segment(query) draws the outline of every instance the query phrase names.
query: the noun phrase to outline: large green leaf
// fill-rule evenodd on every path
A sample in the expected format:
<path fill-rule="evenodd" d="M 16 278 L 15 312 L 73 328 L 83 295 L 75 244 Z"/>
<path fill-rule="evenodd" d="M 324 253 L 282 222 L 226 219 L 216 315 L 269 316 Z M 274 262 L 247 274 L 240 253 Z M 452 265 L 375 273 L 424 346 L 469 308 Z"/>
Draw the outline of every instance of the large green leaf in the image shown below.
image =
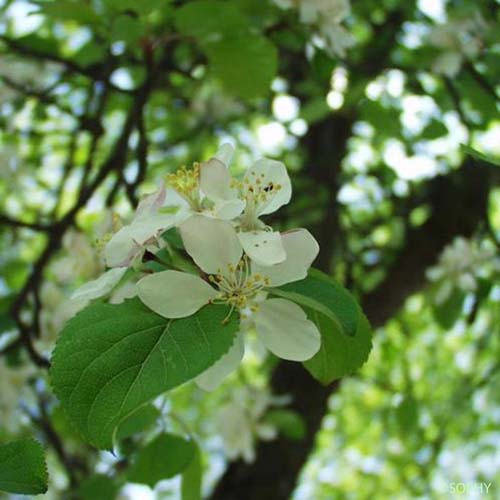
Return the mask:
<path fill-rule="evenodd" d="M 176 320 L 167 320 L 148 309 L 136 298 L 117 305 L 98 303 L 92 304 L 67 323 L 61 334 L 52 359 L 51 376 L 54 390 L 71 419 L 85 439 L 98 448 L 112 449 L 114 431 L 122 421 L 140 407 L 162 393 L 187 381 L 198 375 L 220 358 L 231 346 L 238 327 L 238 320 L 234 314 L 227 322 L 223 322 L 229 310 L 226 306 L 212 305 L 206 306 L 193 316 Z"/>
<path fill-rule="evenodd" d="M 268 40 L 262 36 L 249 34 L 232 38 L 223 39 L 206 45 L 204 49 L 209 61 L 212 72 L 219 79 L 229 92 L 244 98 L 253 98 L 263 95 L 268 92 L 271 83 L 277 72 L 277 51 L 275 46 Z"/>
<path fill-rule="evenodd" d="M 248 18 L 241 12 L 236 3 L 227 2 L 219 0 L 196 0 L 183 6 L 176 11 L 175 18 L 176 27 L 180 33 L 195 38 L 208 58 L 211 71 L 222 83 L 228 91 L 238 96 L 249 99 L 263 95 L 268 91 L 272 80 L 276 74 L 277 68 L 277 51 L 275 47 L 268 39 L 251 31 Z"/>
<path fill-rule="evenodd" d="M 116 432 L 116 440 L 122 440 L 132 436 L 137 433 L 142 432 L 152 427 L 158 419 L 161 414 L 160 410 L 152 404 L 148 404 L 139 408 L 121 422 Z"/>
<path fill-rule="evenodd" d="M 242 14 L 234 3 L 219 1 L 221 0 L 197 0 L 186 4 L 176 10 L 175 17 L 176 28 L 183 34 L 194 37 L 202 41 L 208 41 L 234 34 L 248 29 L 248 21 Z"/>
<path fill-rule="evenodd" d="M 365 362 L 371 349 L 371 331 L 369 323 L 351 294 L 332 279 L 316 270 L 311 270 L 309 276 L 303 280 L 285 285 L 272 292 L 297 303 L 303 307 L 309 318 L 317 325 L 322 337 L 321 348 L 315 356 L 303 364 L 315 378 L 325 384 L 354 372 Z"/>
<path fill-rule="evenodd" d="M 129 481 L 148 485 L 152 488 L 161 480 L 171 478 L 182 472 L 190 464 L 194 457 L 196 449 L 195 444 L 191 441 L 175 435 L 167 433 L 163 433 L 158 436 L 139 451 L 133 463 L 126 474 Z"/>
<path fill-rule="evenodd" d="M 28 494 L 32 495 L 45 493 L 47 490 L 47 484 L 48 478 L 44 455 L 44 451 L 40 443 L 32 439 L 24 439 L 1 445 L 0 446 L 0 490 L 6 491 L 12 493 Z"/>

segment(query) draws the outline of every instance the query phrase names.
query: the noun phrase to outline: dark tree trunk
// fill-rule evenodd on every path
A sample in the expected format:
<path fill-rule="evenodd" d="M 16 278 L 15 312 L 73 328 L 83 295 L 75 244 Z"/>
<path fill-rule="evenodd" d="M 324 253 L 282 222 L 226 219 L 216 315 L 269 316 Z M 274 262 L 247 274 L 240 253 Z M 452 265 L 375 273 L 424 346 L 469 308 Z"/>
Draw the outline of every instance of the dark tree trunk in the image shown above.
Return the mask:
<path fill-rule="evenodd" d="M 427 200 L 432 208 L 432 215 L 424 225 L 409 232 L 405 246 L 389 271 L 385 280 L 376 290 L 364 297 L 363 308 L 374 328 L 380 327 L 397 312 L 407 298 L 425 285 L 425 269 L 434 263 L 445 245 L 458 235 L 469 236 L 477 229 L 479 223 L 486 215 L 487 197 L 489 186 L 489 169 L 477 166 L 466 165 L 456 173 L 437 178 L 429 183 Z M 327 409 L 328 399 L 340 386 L 340 381 L 325 387 L 316 382 L 299 363 L 281 362 L 276 369 L 271 382 L 273 392 L 277 394 L 290 394 L 294 398 L 290 408 L 303 415 L 308 429 L 306 438 L 298 442 L 280 438 L 270 442 L 261 442 L 258 447 L 256 462 L 249 465 L 242 462 L 235 462 L 230 465 L 212 495 L 213 500 L 285 500 L 290 497 L 296 485 L 298 475 L 314 446 L 314 439 Z"/>

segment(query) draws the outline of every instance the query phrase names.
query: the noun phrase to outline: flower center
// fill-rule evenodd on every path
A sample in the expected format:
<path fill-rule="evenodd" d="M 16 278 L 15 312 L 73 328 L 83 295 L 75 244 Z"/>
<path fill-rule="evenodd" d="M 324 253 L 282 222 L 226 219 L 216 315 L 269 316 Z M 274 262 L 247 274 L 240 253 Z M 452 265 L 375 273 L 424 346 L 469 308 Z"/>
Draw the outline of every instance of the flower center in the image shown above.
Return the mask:
<path fill-rule="evenodd" d="M 264 182 L 265 174 L 262 173 L 250 172 L 251 179 L 247 178 L 242 182 L 235 180 L 231 185 L 240 191 L 240 195 L 246 202 L 245 211 L 242 218 L 242 227 L 247 230 L 257 229 L 259 227 L 258 220 L 258 214 L 261 208 L 268 204 L 270 200 L 274 197 L 276 193 L 282 189 L 281 185 L 272 181 Z"/>
<path fill-rule="evenodd" d="M 184 166 L 175 172 L 167 175 L 166 178 L 166 183 L 178 192 L 182 196 L 186 199 L 193 209 L 198 210 L 200 203 L 199 183 L 200 173 L 200 163 L 195 162 L 190 170 Z"/>
<path fill-rule="evenodd" d="M 250 264 L 248 259 L 245 255 L 236 266 L 229 264 L 226 270 L 218 269 L 217 274 L 208 276 L 209 281 L 220 291 L 216 299 L 231 306 L 233 308 L 242 309 L 248 307 L 253 311 L 257 311 L 257 305 L 252 303 L 257 293 L 265 287 L 270 285 L 270 280 L 259 273 L 251 274 Z"/>

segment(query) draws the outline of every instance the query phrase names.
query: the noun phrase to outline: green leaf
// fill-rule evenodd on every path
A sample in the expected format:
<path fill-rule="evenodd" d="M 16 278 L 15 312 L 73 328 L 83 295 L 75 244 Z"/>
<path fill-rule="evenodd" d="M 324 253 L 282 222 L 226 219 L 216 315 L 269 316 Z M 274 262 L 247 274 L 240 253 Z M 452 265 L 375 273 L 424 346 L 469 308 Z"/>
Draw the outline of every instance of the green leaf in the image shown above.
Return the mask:
<path fill-rule="evenodd" d="M 142 431 L 146 430 L 153 426 L 160 414 L 160 412 L 154 405 L 150 404 L 141 407 L 122 421 L 117 430 L 116 435 L 116 440 L 122 440 Z"/>
<path fill-rule="evenodd" d="M 407 392 L 404 396 L 402 400 L 395 411 L 396 420 L 403 435 L 407 435 L 415 429 L 418 425 L 418 406 L 417 402 L 411 393 Z"/>
<path fill-rule="evenodd" d="M 277 427 L 281 434 L 290 439 L 297 440 L 303 439 L 305 436 L 307 431 L 305 422 L 301 415 L 294 411 L 283 409 L 276 409 L 270 411 L 265 415 L 264 420 L 266 422 Z"/>
<path fill-rule="evenodd" d="M 195 452 L 195 446 L 193 442 L 172 434 L 166 433 L 162 433 L 139 451 L 135 460 L 128 470 L 127 475 L 128 480 L 135 483 L 145 484 L 153 488 L 160 480 L 171 478 L 182 472 L 190 463 L 193 459 Z"/>
<path fill-rule="evenodd" d="M 192 460 L 182 473 L 181 488 L 181 496 L 182 500 L 202 500 L 202 472 L 203 474 L 201 451 L 197 445 L 193 443 L 195 448 Z"/>
<path fill-rule="evenodd" d="M 176 228 L 172 228 L 161 235 L 162 238 L 174 248 L 178 250 L 184 250 L 184 247 L 183 242 L 178 229 Z"/>
<path fill-rule="evenodd" d="M 115 430 L 122 421 L 143 405 L 159 395 L 195 377 L 217 361 L 231 346 L 238 328 L 238 318 L 233 314 L 227 322 L 223 322 L 229 311 L 227 306 L 209 305 L 187 318 L 168 320 L 151 311 L 136 298 L 118 305 L 95 303 L 83 310 L 67 323 L 55 348 L 50 372 L 54 391 L 62 405 L 85 440 L 99 448 L 111 449 Z"/>
<path fill-rule="evenodd" d="M 440 121 L 436 119 L 432 119 L 428 125 L 423 129 L 421 136 L 426 139 L 435 139 L 443 136 L 448 134 L 448 130 L 446 126 Z"/>
<path fill-rule="evenodd" d="M 205 48 L 212 72 L 222 83 L 228 91 L 238 96 L 248 99 L 264 95 L 269 91 L 270 85 L 277 72 L 277 49 L 268 39 L 258 35 L 244 35 L 236 38 L 224 39 L 209 44 Z"/>
<path fill-rule="evenodd" d="M 120 12 L 132 11 L 140 15 L 146 16 L 158 9 L 167 9 L 170 0 L 139 0 L 141 1 L 133 0 L 104 0 L 104 3 L 108 9 Z"/>
<path fill-rule="evenodd" d="M 462 313 L 465 296 L 465 293 L 459 289 L 455 287 L 449 295 L 446 300 L 441 303 L 437 304 L 435 300 L 433 302 L 433 307 L 432 307 L 435 319 L 444 330 L 449 330 L 456 322 Z M 438 288 L 433 292 L 436 293 Z"/>
<path fill-rule="evenodd" d="M 116 18 L 113 22 L 111 33 L 111 41 L 115 42 L 118 41 L 123 41 L 130 47 L 136 46 L 143 35 L 145 31 L 144 25 L 135 17 L 124 14 Z"/>
<path fill-rule="evenodd" d="M 491 165 L 500 166 L 500 159 L 498 159 L 492 158 L 482 153 L 471 147 L 464 144 L 461 144 L 461 150 L 468 155 L 483 162 L 491 164 Z"/>
<path fill-rule="evenodd" d="M 120 487 L 115 483 L 113 479 L 103 474 L 95 474 L 83 480 L 80 485 L 78 492 L 78 500 L 116 500 Z"/>
<path fill-rule="evenodd" d="M 100 18 L 90 5 L 81 1 L 63 0 L 59 0 L 56 2 L 34 2 L 40 9 L 36 12 L 57 20 L 70 21 L 75 21 L 84 24 L 96 24 L 100 22 Z"/>
<path fill-rule="evenodd" d="M 301 118 L 302 118 L 310 124 L 321 121 L 327 116 L 333 112 L 328 106 L 325 97 L 321 96 L 322 97 L 317 97 L 310 100 L 301 108 L 300 114 Z"/>
<path fill-rule="evenodd" d="M 207 40 L 213 40 L 239 33 L 248 30 L 248 23 L 246 19 L 235 4 L 216 0 L 197 0 L 186 4 L 176 10 L 175 17 L 175 23 L 179 32 L 185 35 L 195 37 L 200 41 Z"/>
<path fill-rule="evenodd" d="M 40 443 L 32 439 L 25 439 L 1 445 L 0 446 L 0 490 L 6 491 L 12 493 L 28 494 L 32 495 L 45 493 L 47 489 L 48 476 L 45 461 L 43 448 Z"/>
<path fill-rule="evenodd" d="M 332 279 L 320 272 L 313 269 L 306 279 L 288 284 L 279 288 L 278 294 L 296 302 L 304 308 L 310 320 L 314 322 L 321 333 L 322 339 L 321 348 L 315 356 L 303 364 L 315 378 L 324 384 L 328 384 L 337 379 L 354 372 L 367 360 L 372 345 L 370 325 L 352 295 Z"/>

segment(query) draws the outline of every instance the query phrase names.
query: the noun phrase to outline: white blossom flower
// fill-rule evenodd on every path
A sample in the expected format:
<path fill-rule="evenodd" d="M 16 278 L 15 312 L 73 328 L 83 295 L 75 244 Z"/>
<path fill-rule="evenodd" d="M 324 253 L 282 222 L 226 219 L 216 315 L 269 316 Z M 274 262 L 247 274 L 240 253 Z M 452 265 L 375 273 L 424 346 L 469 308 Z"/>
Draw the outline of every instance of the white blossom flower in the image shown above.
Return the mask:
<path fill-rule="evenodd" d="M 200 175 L 200 187 L 212 200 L 223 200 L 231 207 L 231 200 L 239 202 L 244 209 L 238 219 L 234 221 L 238 232 L 238 238 L 246 253 L 253 261 L 263 265 L 272 265 L 284 261 L 286 257 L 280 234 L 267 226 L 260 220 L 261 216 L 271 214 L 290 201 L 291 197 L 291 182 L 284 164 L 275 160 L 265 159 L 258 160 L 246 172 L 241 182 L 233 178 L 229 172 L 228 165 L 233 154 L 232 145 L 224 144 L 215 157 L 205 163 L 202 167 Z"/>
<path fill-rule="evenodd" d="M 123 227 L 111 237 L 105 246 L 105 256 L 108 267 L 123 267 L 129 265 L 142 255 L 149 244 L 156 242 L 156 238 L 163 232 L 174 226 L 177 222 L 179 216 L 175 208 L 165 213 L 159 209 L 165 204 L 167 193 L 166 189 L 163 184 L 157 191 L 145 197 L 139 204 L 137 208 L 136 213 L 131 223 Z"/>
<path fill-rule="evenodd" d="M 353 35 L 347 31 L 345 27 L 336 23 L 320 23 L 320 33 L 325 40 L 326 48 L 332 54 L 344 58 L 346 55 L 346 51 L 355 45 L 355 39 Z"/>
<path fill-rule="evenodd" d="M 241 243 L 247 253 L 254 261 L 264 265 L 271 265 L 284 261 L 286 257 L 280 235 L 269 228 L 260 220 L 260 216 L 272 213 L 291 200 L 291 183 L 285 167 L 281 162 L 265 159 L 258 160 L 246 173 L 241 183 L 232 177 L 227 166 L 233 154 L 233 147 L 225 143 L 213 158 L 201 164 L 194 164 L 192 169 L 183 168 L 167 176 L 168 190 L 163 186 L 156 192 L 148 196 L 140 203 L 135 216 L 130 224 L 120 229 L 105 246 L 106 261 L 109 267 L 120 267 L 129 265 L 142 254 L 147 246 L 156 243 L 159 235 L 172 227 L 181 227 L 191 216 L 198 215 L 226 220 L 234 220 Z"/>
<path fill-rule="evenodd" d="M 262 389 L 258 390 L 247 387 L 240 387 L 231 394 L 230 401 L 222 406 L 217 413 L 216 423 L 222 437 L 225 453 L 230 460 L 234 460 L 240 457 L 247 463 L 253 462 L 255 458 L 255 444 L 258 439 L 271 440 L 277 436 L 278 432 L 275 426 L 265 422 L 263 419 L 270 406 L 283 403 L 289 400 L 273 396 L 266 390 Z"/>
<path fill-rule="evenodd" d="M 445 248 L 440 257 L 437 265 L 427 270 L 427 276 L 429 280 L 440 283 L 435 299 L 438 304 L 444 303 L 451 294 L 455 286 L 466 293 L 476 291 L 477 287 L 477 278 L 482 274 L 488 273 L 498 267 L 498 263 L 495 259 L 496 252 L 493 248 L 485 247 L 481 247 L 475 242 L 458 236 L 452 243 Z"/>
<path fill-rule="evenodd" d="M 223 184 L 219 185 L 211 183 L 212 164 L 218 162 L 217 156 L 205 162 L 194 164 L 192 169 L 183 168 L 167 176 L 167 182 L 176 194 L 177 198 L 176 202 L 182 213 L 178 226 L 192 215 L 202 214 L 208 217 L 214 217 L 226 220 L 232 220 L 240 215 L 244 207 L 244 203 L 236 197 L 236 189 L 230 185 Z M 219 154 L 226 158 L 228 153 L 227 148 L 221 148 Z M 211 190 L 204 189 L 212 186 Z M 227 175 L 231 177 L 228 171 Z"/>
<path fill-rule="evenodd" d="M 341 24 L 351 13 L 351 8 L 349 0 L 274 0 L 274 3 L 280 7 L 286 9 L 292 7 L 298 8 L 301 22 L 311 25 L 316 25 L 318 29 L 318 35 L 323 41 L 326 49 L 333 55 L 344 57 L 347 49 L 352 47 L 355 42 L 354 38 Z"/>
<path fill-rule="evenodd" d="M 278 297 L 257 301 L 257 295 L 268 288 L 305 278 L 308 269 L 318 253 L 318 244 L 306 229 L 299 229 L 283 234 L 283 243 L 288 258 L 282 263 L 272 266 L 259 266 L 243 253 L 243 248 L 231 224 L 227 221 L 199 216 L 190 217 L 181 227 L 181 234 L 186 250 L 203 272 L 208 276 L 206 280 L 191 274 L 171 270 L 163 271 L 143 278 L 137 283 L 138 295 L 145 305 L 164 317 L 177 318 L 189 316 L 208 303 L 224 303 L 238 309 L 243 318 L 240 327 L 254 326 L 260 339 L 269 350 L 279 357 L 290 360 L 303 361 L 313 356 L 320 348 L 320 334 L 313 322 L 308 320 L 303 310 L 293 302 Z M 229 352 L 216 363 L 204 377 L 207 386 L 217 385 L 219 379 L 237 367 L 243 355 L 242 341 L 238 336 Z"/>
<path fill-rule="evenodd" d="M 146 197 L 140 202 L 132 222 L 118 231 L 105 246 L 106 263 L 110 267 L 117 267 L 128 266 L 141 256 L 147 248 L 154 250 L 154 244 L 158 245 L 158 237 L 167 230 L 173 227 L 178 227 L 191 216 L 200 213 L 208 217 L 215 217 L 223 219 L 233 219 L 241 213 L 244 203 L 236 198 L 233 193 L 234 189 L 230 188 L 224 192 L 217 190 L 217 196 L 212 199 L 201 191 L 200 174 L 205 164 L 195 163 L 192 169 L 183 168 L 167 176 L 167 189 L 163 183 L 159 190 Z"/>
<path fill-rule="evenodd" d="M 300 18 L 302 22 L 308 24 L 319 23 L 338 24 L 345 20 L 344 19 L 350 15 L 351 9 L 349 0 L 300 0 Z"/>
<path fill-rule="evenodd" d="M 57 282 L 65 284 L 70 283 L 77 277 L 85 279 L 91 279 L 100 273 L 103 269 L 103 265 L 94 247 L 86 234 L 72 229 L 66 232 L 63 238 L 62 244 L 64 255 L 59 259 L 55 261 L 51 268 Z"/>

